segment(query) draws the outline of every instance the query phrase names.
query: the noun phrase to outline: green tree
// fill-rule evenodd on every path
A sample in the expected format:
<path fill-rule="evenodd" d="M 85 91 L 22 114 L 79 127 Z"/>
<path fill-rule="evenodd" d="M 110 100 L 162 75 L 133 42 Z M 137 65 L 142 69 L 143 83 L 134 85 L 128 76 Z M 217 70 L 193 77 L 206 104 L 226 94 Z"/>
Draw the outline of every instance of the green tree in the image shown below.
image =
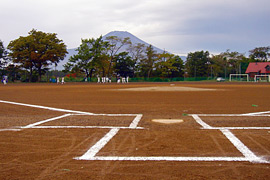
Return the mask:
<path fill-rule="evenodd" d="M 129 55 L 130 53 L 131 58 L 133 61 L 133 77 L 135 77 L 135 73 L 138 73 L 139 71 L 139 62 L 144 59 L 146 54 L 145 55 L 146 49 L 146 48 L 144 44 L 138 43 L 134 45 L 132 44 L 131 43 L 128 49 Z"/>
<path fill-rule="evenodd" d="M 108 36 L 110 37 L 106 37 L 106 41 L 109 43 L 108 47 L 107 52 L 110 58 L 109 59 L 109 64 L 107 74 L 107 76 L 110 76 L 112 72 L 111 72 L 113 65 L 114 60 L 116 56 L 120 51 L 121 48 L 126 45 L 130 45 L 131 43 L 130 39 L 129 37 L 125 38 L 121 38 L 117 36 Z"/>
<path fill-rule="evenodd" d="M 29 81 L 32 81 L 33 70 L 36 70 L 38 73 L 38 81 L 42 80 L 41 79 L 41 75 L 46 73 L 48 66 L 53 64 L 57 65 L 61 59 L 62 61 L 67 53 L 66 46 L 61 39 L 60 41 L 56 36 L 58 35 L 54 33 L 45 33 L 34 29 L 30 31 L 28 36 L 22 38 L 22 36 L 15 40 L 10 42 L 7 48 L 11 51 L 9 55 L 13 60 L 14 63 L 18 63 L 22 67 L 30 71 L 30 76 Z"/>
<path fill-rule="evenodd" d="M 134 68 L 133 70 L 134 64 L 134 60 L 133 62 L 131 58 L 128 54 L 128 52 L 122 52 L 117 55 L 115 59 L 115 63 L 114 68 L 116 73 L 121 76 L 124 77 L 130 76 L 134 74 Z"/>
<path fill-rule="evenodd" d="M 241 63 L 243 59 L 244 58 L 245 58 L 244 54 L 240 53 L 236 51 L 232 51 L 228 50 L 227 51 L 220 54 L 224 59 L 226 63 L 226 72 L 225 76 L 227 77 L 227 74 L 239 74 L 243 73 L 242 70 L 241 65 L 242 65 Z"/>
<path fill-rule="evenodd" d="M 140 63 L 141 72 L 144 77 L 148 77 L 148 79 L 151 75 L 155 64 L 158 58 L 158 54 L 157 53 L 154 49 L 152 45 L 149 45 L 146 49 L 146 55 L 145 59 L 142 59 Z"/>
<path fill-rule="evenodd" d="M 208 74 L 207 69 L 208 67 L 207 62 L 209 62 L 209 52 L 207 51 L 196 51 L 198 52 L 190 53 L 188 54 L 187 59 L 185 66 L 189 75 L 189 76 L 198 77 L 206 77 Z"/>
<path fill-rule="evenodd" d="M 65 70 L 76 70 L 80 69 L 85 74 L 87 78 L 92 78 L 93 72 L 100 67 L 104 67 L 104 63 L 103 60 L 106 59 L 105 55 L 105 51 L 108 45 L 107 42 L 102 41 L 102 36 L 98 37 L 100 38 L 94 39 L 95 38 L 87 39 L 82 39 L 82 42 L 79 48 L 75 50 L 79 52 L 77 54 L 70 57 L 68 62 L 65 66 L 64 64 Z"/>
<path fill-rule="evenodd" d="M 224 77 L 225 79 L 225 74 L 226 70 L 227 62 L 226 58 L 221 54 L 217 54 L 219 55 L 213 55 L 211 58 L 209 66 L 210 66 L 210 72 L 212 69 L 212 75 L 215 77 Z"/>
<path fill-rule="evenodd" d="M 256 61 L 265 62 L 269 60 L 270 54 L 270 46 L 266 47 L 258 47 L 253 49 L 249 51 L 250 55 L 249 56 L 250 58 L 256 60 Z"/>
<path fill-rule="evenodd" d="M 241 74 L 245 73 L 245 71 L 250 61 L 251 63 L 252 59 L 248 58 L 245 57 L 244 54 L 237 52 L 236 51 L 232 52 L 229 50 L 225 51 L 227 52 L 223 52 L 218 55 L 216 55 L 212 56 L 211 60 L 210 60 L 214 76 L 216 77 L 218 76 L 222 76 L 225 78 L 226 78 L 230 75 L 228 74 Z"/>
<path fill-rule="evenodd" d="M 7 52 L 2 41 L 0 39 L 0 71 L 7 63 Z"/>
<path fill-rule="evenodd" d="M 155 66 L 156 68 L 156 75 L 158 76 L 171 78 L 175 77 L 179 77 L 183 76 L 184 71 L 182 70 L 184 69 L 183 60 L 178 56 L 176 56 L 172 54 L 164 52 L 164 53 L 159 55 L 159 59 Z"/>

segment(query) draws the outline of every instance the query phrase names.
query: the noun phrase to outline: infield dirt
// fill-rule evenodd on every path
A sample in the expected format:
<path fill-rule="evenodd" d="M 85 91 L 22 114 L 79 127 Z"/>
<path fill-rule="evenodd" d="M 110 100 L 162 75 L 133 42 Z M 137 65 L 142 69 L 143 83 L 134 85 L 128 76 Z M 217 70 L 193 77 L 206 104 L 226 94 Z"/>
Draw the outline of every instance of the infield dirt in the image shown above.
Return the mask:
<path fill-rule="evenodd" d="M 144 114 L 138 126 L 145 128 L 140 130 L 123 129 L 97 154 L 101 156 L 193 156 L 211 157 L 222 156 L 238 157 L 242 155 L 219 130 L 205 130 L 187 114 L 237 114 L 270 111 L 270 84 L 236 83 L 176 83 L 172 86 L 168 83 L 144 83 L 112 84 L 68 83 L 64 85 L 48 84 L 9 84 L 5 86 L 0 86 L 1 95 L 0 100 L 95 113 L 118 114 Z M 163 161 L 82 161 L 73 159 L 82 155 L 110 130 L 108 129 L 25 129 L 20 131 L 0 131 L 0 179 L 115 179 L 270 179 L 270 163 L 263 163 L 214 161 L 208 162 L 185 161 L 181 162 Z M 8 104 L 0 103 L 0 129 L 15 128 L 65 114 L 60 112 Z M 269 130 L 231 130 L 235 135 L 257 155 L 270 161 L 270 135 Z M 128 126 L 132 119 L 123 117 L 119 118 L 97 118 L 82 116 L 64 118 L 45 125 L 75 125 Z M 270 117 L 260 118 L 220 118 L 206 117 L 205 121 L 214 126 L 265 126 L 269 127 Z M 183 123 L 171 124 L 152 123 L 152 119 L 183 119 Z"/>

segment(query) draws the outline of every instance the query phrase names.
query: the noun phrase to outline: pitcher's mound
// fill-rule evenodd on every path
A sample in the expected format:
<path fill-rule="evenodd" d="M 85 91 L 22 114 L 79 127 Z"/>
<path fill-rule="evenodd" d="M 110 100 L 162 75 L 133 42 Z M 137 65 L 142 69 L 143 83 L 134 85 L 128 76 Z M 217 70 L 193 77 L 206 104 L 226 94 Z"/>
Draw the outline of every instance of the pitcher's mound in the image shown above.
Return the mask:
<path fill-rule="evenodd" d="M 182 123 L 184 121 L 181 119 L 153 119 L 152 121 L 154 122 L 168 124 L 178 123 Z"/>
<path fill-rule="evenodd" d="M 117 90 L 124 91 L 189 91 L 187 92 L 192 91 L 216 91 L 216 89 L 203 88 L 187 87 L 171 86 L 173 85 L 169 86 L 165 86 L 155 87 L 143 87 L 129 88 L 119 89 Z"/>

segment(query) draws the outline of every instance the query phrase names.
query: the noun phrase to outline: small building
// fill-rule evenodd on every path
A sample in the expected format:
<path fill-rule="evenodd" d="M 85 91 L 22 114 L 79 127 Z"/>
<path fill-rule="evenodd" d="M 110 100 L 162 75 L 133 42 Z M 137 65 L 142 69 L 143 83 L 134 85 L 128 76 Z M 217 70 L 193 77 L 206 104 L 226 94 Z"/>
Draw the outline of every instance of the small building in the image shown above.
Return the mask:
<path fill-rule="evenodd" d="M 249 75 L 250 78 L 254 78 L 256 74 L 257 75 L 266 75 L 270 76 L 270 62 L 251 62 L 251 64 L 250 62 L 246 71 L 246 74 L 250 74 Z"/>

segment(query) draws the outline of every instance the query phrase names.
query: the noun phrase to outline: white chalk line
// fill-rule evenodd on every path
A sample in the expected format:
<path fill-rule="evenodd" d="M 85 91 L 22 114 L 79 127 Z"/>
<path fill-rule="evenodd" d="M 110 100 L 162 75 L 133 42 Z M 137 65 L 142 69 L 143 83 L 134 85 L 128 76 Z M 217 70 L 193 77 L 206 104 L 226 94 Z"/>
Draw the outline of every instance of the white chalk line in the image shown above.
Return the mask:
<path fill-rule="evenodd" d="M 213 127 L 210 129 L 215 130 L 266 130 L 270 129 L 270 127 Z"/>
<path fill-rule="evenodd" d="M 82 158 L 75 158 L 73 159 L 80 160 L 90 160 L 109 161 L 177 161 L 181 162 L 186 161 L 205 161 L 209 162 L 214 161 L 218 161 L 241 162 L 241 161 L 254 162 L 254 161 L 255 160 L 244 157 L 163 157 L 165 156 L 157 157 L 159 156 L 151 157 L 148 156 L 144 157 L 130 157 L 112 156 L 94 156 L 96 157 Z M 269 163 L 266 161 L 255 161 L 258 163 Z"/>
<path fill-rule="evenodd" d="M 38 125 L 52 121 L 66 117 L 71 116 L 71 114 L 65 114 L 61 116 L 59 116 L 52 118 L 42 121 L 37 122 L 32 124 L 26 125 L 28 126 L 23 126 L 21 127 L 22 129 L 31 128 Z"/>
<path fill-rule="evenodd" d="M 142 115 L 140 114 L 104 114 L 104 113 L 102 114 L 86 112 L 73 110 L 62 109 L 60 108 L 46 107 L 48 106 L 35 105 L 23 103 L 20 103 L 8 101 L 0 100 L 0 103 L 12 104 L 17 105 L 23 106 L 36 108 L 49 110 L 63 112 L 72 113 L 76 113 L 71 115 L 85 115 L 102 116 L 133 116 Z"/>
<path fill-rule="evenodd" d="M 95 156 L 109 141 L 118 133 L 120 129 L 115 128 L 113 129 L 112 129 L 102 138 L 93 146 L 83 155 L 81 157 L 73 158 L 79 160 L 86 159 L 90 159 L 94 157 L 95 157 Z"/>
<path fill-rule="evenodd" d="M 115 128 L 111 129 L 109 133 L 108 133 L 98 142 L 87 151 L 84 155 L 80 157 L 74 159 L 83 160 L 99 160 L 109 158 L 108 160 L 114 158 L 118 158 L 119 160 L 124 159 L 128 160 L 129 158 L 133 159 L 160 160 L 162 159 L 170 161 L 176 160 L 177 161 L 226 161 L 226 159 L 229 161 L 244 161 L 257 162 L 270 163 L 267 161 L 263 160 L 257 156 L 252 152 L 237 138 L 228 130 L 228 127 L 223 127 L 218 129 L 222 131 L 222 132 L 246 158 L 238 157 L 95 157 L 96 154 L 116 135 L 121 128 Z M 56 111 L 63 112 L 75 113 L 78 115 L 93 115 L 97 116 L 101 115 L 108 116 L 135 116 L 134 114 L 97 114 L 86 112 L 54 108 L 43 106 L 27 104 L 0 100 L 0 102 L 5 103 L 25 106 Z M 196 122 L 200 124 L 203 128 L 208 129 L 217 129 L 216 127 L 212 127 L 203 121 L 198 116 L 270 116 L 270 115 L 264 115 L 270 112 L 270 110 L 266 112 L 262 112 L 243 114 L 207 114 L 196 114 L 192 115 Z M 72 115 L 76 115 L 74 114 L 64 114 L 66 115 L 59 116 L 25 126 L 21 128 L 34 128 L 41 124 L 51 121 L 66 117 Z M 136 128 L 142 116 L 142 115 L 137 113 L 135 118 L 131 123 L 129 128 Z M 18 129 L 0 129 L 0 131 L 8 131 L 6 130 L 14 131 L 18 131 Z M 245 127 L 234 127 L 237 128 L 247 128 Z M 45 126 L 41 127 L 39 128 L 45 128 Z"/>
<path fill-rule="evenodd" d="M 262 112 L 249 114 L 227 114 L 229 115 L 223 114 L 191 114 L 188 116 L 192 116 L 198 124 L 200 124 L 203 128 L 203 129 L 220 130 L 253 130 L 251 129 L 258 130 L 266 130 L 270 129 L 270 127 L 215 127 L 211 126 L 203 121 L 199 116 L 204 116 L 202 117 L 210 116 L 214 117 L 225 116 L 231 117 L 232 116 L 251 117 L 249 116 L 256 117 L 266 117 L 270 116 L 270 115 L 259 115 L 262 114 L 266 113 L 270 112 L 270 111 L 265 111 L 267 112 Z M 252 115 L 253 114 L 255 115 Z"/>
<path fill-rule="evenodd" d="M 199 124 L 205 129 L 212 129 L 212 127 L 203 121 L 202 120 L 198 115 L 192 115 L 192 116 L 198 124 Z"/>
<path fill-rule="evenodd" d="M 124 127 L 108 126 L 32 126 L 34 127 L 29 127 L 27 128 L 38 129 L 68 129 L 66 128 L 71 129 L 77 129 L 75 128 L 84 129 L 115 129 L 113 128 L 120 129 L 146 129 L 142 127 Z"/>
<path fill-rule="evenodd" d="M 220 130 L 229 140 L 245 157 L 253 162 L 264 162 L 264 160 L 258 157 L 246 146 L 232 133 L 231 134 L 230 130 Z"/>
<path fill-rule="evenodd" d="M 45 128 L 49 129 L 50 128 L 94 128 L 109 129 L 113 128 L 126 129 L 144 129 L 141 127 L 136 128 L 138 124 L 142 117 L 142 114 L 107 114 L 101 113 L 103 114 L 97 114 L 88 112 L 69 110 L 65 109 L 55 108 L 44 106 L 28 104 L 8 101 L 0 100 L 0 103 L 3 103 L 17 105 L 23 106 L 36 108 L 49 110 L 63 112 L 67 112 L 70 114 L 67 114 L 41 121 L 25 126 L 20 127 L 21 129 L 5 128 L 7 129 L 0 129 L 0 131 L 19 131 L 22 129 L 33 128 L 41 128 L 39 129 Z M 60 119 L 71 115 L 76 116 L 80 115 L 97 116 L 121 117 L 126 116 L 128 117 L 135 116 L 134 120 L 131 122 L 130 127 L 126 127 L 100 126 L 37 126 L 39 125 L 48 122 Z"/>
<path fill-rule="evenodd" d="M 247 129 L 245 128 L 252 129 L 250 128 L 257 129 L 262 129 L 259 127 L 221 127 L 223 128 L 217 127 L 213 127 L 204 122 L 199 116 L 200 115 L 193 114 L 192 116 L 198 124 L 199 124 L 205 129 L 213 129 L 220 130 L 231 143 L 235 146 L 238 151 L 243 154 L 244 157 L 165 157 L 167 156 L 159 157 L 123 157 L 105 156 L 107 157 L 101 156 L 93 156 L 87 155 L 89 156 L 84 156 L 84 155 L 78 158 L 74 158 L 74 159 L 81 160 L 95 160 L 116 161 L 246 161 L 254 163 L 270 163 L 270 162 L 261 158 L 257 156 L 237 138 L 234 134 L 230 132 L 228 128 L 237 129 Z M 103 148 L 106 144 L 100 148 L 99 147 L 99 151 Z M 109 139 L 111 139 L 117 134 L 115 134 Z M 264 128 L 269 128 L 267 127 L 261 127 Z M 240 115 L 238 116 L 242 116 L 244 115 Z M 108 143 L 109 141 L 105 142 Z M 94 153 L 97 154 L 98 152 Z M 219 116 L 221 115 L 216 115 Z"/>
<path fill-rule="evenodd" d="M 3 131 L 1 132 L 6 131 L 21 131 L 21 129 L 10 129 L 6 128 L 8 129 L 0 129 L 0 132 Z"/>
<path fill-rule="evenodd" d="M 69 110 L 58 108 L 54 108 L 45 106 L 35 105 L 30 104 L 20 103 L 15 102 L 7 101 L 0 100 L 0 102 L 8 104 L 11 104 L 23 106 L 36 108 L 49 110 L 62 112 L 75 113 L 85 114 L 92 115 L 93 113 L 84 112 L 80 111 Z"/>
<path fill-rule="evenodd" d="M 83 155 L 81 157 L 73 158 L 79 160 L 90 159 L 94 157 L 115 135 L 119 132 L 120 128 L 114 128 L 109 131 L 111 132 L 109 132 L 93 146 Z M 138 114 L 131 123 L 129 127 L 128 128 L 135 129 L 139 128 L 137 126 L 143 115 L 142 114 Z"/>
<path fill-rule="evenodd" d="M 140 115 L 137 115 L 131 123 L 129 127 L 132 128 L 136 128 L 141 119 L 143 115 L 142 114 L 138 114 Z"/>
<path fill-rule="evenodd" d="M 270 115 L 270 114 L 253 114 L 255 115 L 249 114 L 189 114 L 189 116 L 197 115 L 198 116 L 207 116 L 212 117 L 210 116 L 219 117 L 217 116 L 224 117 L 222 116 L 229 117 L 247 117 L 251 116 L 258 117 L 269 117 Z"/>
<path fill-rule="evenodd" d="M 250 116 L 251 114 L 251 116 L 265 114 L 270 113 L 270 111 L 263 111 L 265 112 L 260 112 L 250 113 L 242 114 L 245 115 Z M 270 115 L 269 114 L 269 116 L 270 116 Z"/>

